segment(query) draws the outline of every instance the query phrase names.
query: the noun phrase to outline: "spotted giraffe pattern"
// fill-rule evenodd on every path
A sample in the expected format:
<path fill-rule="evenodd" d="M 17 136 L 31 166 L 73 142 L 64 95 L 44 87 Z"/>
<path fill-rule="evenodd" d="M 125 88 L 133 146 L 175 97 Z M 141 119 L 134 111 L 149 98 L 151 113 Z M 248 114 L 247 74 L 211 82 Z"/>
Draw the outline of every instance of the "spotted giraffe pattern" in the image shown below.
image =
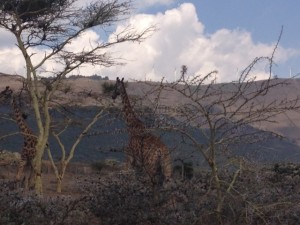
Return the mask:
<path fill-rule="evenodd" d="M 27 165 L 31 166 L 31 169 L 33 169 L 31 164 L 34 157 L 35 157 L 36 151 L 37 137 L 35 136 L 34 135 L 32 131 L 26 122 L 23 114 L 18 106 L 16 97 L 13 93 L 13 92 L 8 85 L 5 90 L 0 93 L 1 98 L 4 96 L 6 99 L 11 98 L 11 104 L 13 109 L 14 117 L 15 120 L 19 127 L 21 133 L 23 137 L 23 147 L 21 151 L 21 158 L 18 167 L 16 178 L 17 181 L 21 181 L 20 180 L 24 173 L 25 166 Z"/>
<path fill-rule="evenodd" d="M 170 154 L 169 150 L 159 137 L 155 136 L 147 131 L 145 126 L 143 122 L 138 119 L 130 103 L 126 90 L 124 83 L 124 79 L 121 80 L 117 78 L 112 98 L 115 99 L 120 95 L 122 100 L 123 106 L 123 112 L 125 116 L 126 123 L 129 136 L 129 142 L 125 150 L 127 164 L 135 170 L 143 172 L 147 174 L 153 183 L 160 183 L 165 181 L 171 179 L 172 173 L 172 166 Z"/>

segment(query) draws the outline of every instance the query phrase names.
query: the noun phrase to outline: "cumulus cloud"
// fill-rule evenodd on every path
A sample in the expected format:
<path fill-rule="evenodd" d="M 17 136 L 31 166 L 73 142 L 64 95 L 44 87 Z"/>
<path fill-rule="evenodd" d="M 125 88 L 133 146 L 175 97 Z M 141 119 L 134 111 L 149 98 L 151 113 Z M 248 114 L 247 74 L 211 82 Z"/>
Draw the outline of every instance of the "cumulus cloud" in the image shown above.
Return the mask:
<path fill-rule="evenodd" d="M 7 46 L 11 46 L 15 44 L 14 37 L 11 33 L 5 30 L 1 30 L 0 33 L 0 48 L 6 48 Z"/>
<path fill-rule="evenodd" d="M 138 8 L 145 8 L 150 7 L 156 5 L 169 5 L 175 2 L 175 0 L 145 0 L 143 1 L 138 1 L 134 2 L 140 7 Z"/>
<path fill-rule="evenodd" d="M 126 59 L 126 65 L 106 68 L 87 66 L 77 72 L 85 75 L 100 74 L 98 75 L 109 76 L 112 80 L 117 76 L 123 76 L 127 79 L 148 80 L 161 80 L 163 76 L 169 81 L 173 81 L 179 73 L 181 65 L 187 65 L 189 75 L 200 74 L 204 75 L 214 70 L 218 71 L 217 78 L 218 82 L 226 82 L 236 80 L 239 72 L 252 62 L 251 61 L 258 56 L 270 56 L 273 50 L 275 43 L 255 43 L 252 39 L 251 34 L 245 30 L 237 29 L 233 30 L 221 29 L 211 34 L 205 33 L 205 27 L 198 18 L 194 5 L 189 3 L 185 3 L 176 8 L 160 13 L 154 15 L 148 14 L 138 14 L 131 17 L 128 22 L 132 26 L 142 30 L 152 25 L 156 25 L 158 29 L 145 41 L 139 44 L 135 43 L 124 43 L 116 46 L 111 49 L 115 57 Z M 2 64 L 1 72 L 12 73 L 24 71 L 24 64 L 21 56 L 16 47 L 0 47 L 0 61 Z M 84 48 L 88 48 L 96 44 L 101 41 L 100 35 L 94 31 L 88 31 L 70 45 L 68 49 L 75 52 L 81 51 Z M 284 62 L 292 57 L 296 52 L 295 50 L 279 47 L 275 59 L 276 63 Z M 260 79 L 267 77 L 267 68 L 263 65 L 258 65 L 252 73 Z M 54 70 L 57 65 L 50 61 L 45 67 L 49 70 Z M 116 32 L 123 30 L 128 24 L 121 24 L 116 27 Z M 37 50 L 38 54 L 44 54 L 42 50 Z M 16 61 L 11 64 L 12 58 Z M 148 1 L 153 3 L 156 1 Z"/>
<path fill-rule="evenodd" d="M 87 31 L 83 33 L 78 37 L 71 42 L 71 43 L 66 46 L 66 50 L 71 52 L 78 53 L 82 51 L 83 50 L 87 51 L 91 50 L 96 47 L 97 47 L 98 43 L 100 43 L 101 42 L 100 37 L 95 31 L 91 30 L 87 30 Z"/>
<path fill-rule="evenodd" d="M 25 75 L 26 71 L 25 65 L 25 61 L 21 53 L 19 48 L 15 44 L 14 36 L 9 38 L 10 45 L 4 46 L 0 46 L 0 61 L 1 65 L 0 72 L 4 73 L 11 74 Z M 100 37 L 95 31 L 89 30 L 77 38 L 73 40 L 70 44 L 66 46 L 66 50 L 72 52 L 77 53 L 83 51 L 87 51 L 96 46 L 100 42 Z M 50 76 L 54 73 L 58 71 L 62 68 L 62 64 L 56 61 L 56 58 L 51 60 L 47 60 L 45 64 L 39 69 L 39 76 Z M 34 65 L 38 64 L 45 55 L 50 53 L 49 49 L 32 48 L 29 52 L 32 56 L 32 60 Z M 80 69 L 83 69 L 73 72 L 78 74 L 93 75 L 95 72 L 95 67 L 89 66 L 85 66 Z"/>
<path fill-rule="evenodd" d="M 264 44 L 260 43 L 254 43 L 250 33 L 244 30 L 237 29 L 235 30 L 221 29 L 210 35 L 205 33 L 205 26 L 199 20 L 197 16 L 196 10 L 193 4 L 186 3 L 174 9 L 168 10 L 163 14 L 161 13 L 155 15 L 139 14 L 131 18 L 130 23 L 136 27 L 145 27 L 155 23 L 159 29 L 153 36 L 139 45 L 134 45 L 129 43 L 118 46 L 118 51 L 122 53 L 122 57 L 128 60 L 127 66 L 117 67 L 101 70 L 102 73 L 114 75 L 119 74 L 123 75 L 128 78 L 159 80 L 164 77 L 169 81 L 176 79 L 176 70 L 178 75 L 181 65 L 188 65 L 188 72 L 191 76 L 195 74 L 206 74 L 214 70 L 218 71 L 217 80 L 221 82 L 236 80 L 239 74 L 255 57 L 264 56 L 270 56 L 273 50 L 275 43 Z M 286 60 L 295 53 L 294 50 L 279 48 L 276 54 L 276 62 L 282 62 Z M 258 65 L 253 73 L 258 79 L 262 79 L 268 76 L 267 68 L 263 65 Z"/>
<path fill-rule="evenodd" d="M 0 49 L 0 61 L 1 65 L 0 72 L 10 74 L 24 74 L 25 68 L 25 63 L 24 59 L 21 54 L 20 50 L 16 47 L 3 47 L 1 48 Z M 0 34 L 1 36 L 1 32 Z"/>

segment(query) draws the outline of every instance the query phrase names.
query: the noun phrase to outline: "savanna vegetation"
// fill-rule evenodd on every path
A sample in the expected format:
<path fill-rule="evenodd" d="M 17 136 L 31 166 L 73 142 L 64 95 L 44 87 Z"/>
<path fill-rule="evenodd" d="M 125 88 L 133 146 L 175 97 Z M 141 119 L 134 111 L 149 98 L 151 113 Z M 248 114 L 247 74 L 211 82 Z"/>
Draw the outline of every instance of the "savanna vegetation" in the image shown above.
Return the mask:
<path fill-rule="evenodd" d="M 97 1 L 83 8 L 76 7 L 76 0 L 63 0 L 7 1 L 0 1 L 0 29 L 5 29 L 13 34 L 25 61 L 26 72 L 20 89 L 15 91 L 18 95 L 20 108 L 33 112 L 37 142 L 35 158 L 29 164 L 29 172 L 34 174 L 31 185 L 31 190 L 17 187 L 14 178 L 14 169 L 18 163 L 18 156 L 1 151 L 0 198 L 0 224 L 157 224 L 182 224 L 186 225 L 207 224 L 299 224 L 300 212 L 300 166 L 293 164 L 272 163 L 266 164 L 262 161 L 255 161 L 251 154 L 239 154 L 241 147 L 266 141 L 284 138 L 281 134 L 262 129 L 260 124 L 273 123 L 276 116 L 285 113 L 299 111 L 299 96 L 274 98 L 273 95 L 277 88 L 290 85 L 287 80 L 273 79 L 272 68 L 278 44 L 274 45 L 274 51 L 271 56 L 256 58 L 240 75 L 238 80 L 230 83 L 218 84 L 212 82 L 217 71 L 204 75 L 195 74 L 188 76 L 188 66 L 182 66 L 180 79 L 171 83 L 138 82 L 145 86 L 142 94 L 131 98 L 133 109 L 147 126 L 147 131 L 160 137 L 167 135 L 174 137 L 177 141 L 194 149 L 193 155 L 186 153 L 185 147 L 168 146 L 172 154 L 173 147 L 182 153 L 180 157 L 173 153 L 173 179 L 158 188 L 153 188 L 147 175 L 138 173 L 132 169 L 124 169 L 123 162 L 113 159 L 90 164 L 86 161 L 81 172 L 71 170 L 73 158 L 82 141 L 90 136 L 102 136 L 105 132 L 99 130 L 99 120 L 108 115 L 114 115 L 105 123 L 112 123 L 112 119 L 125 120 L 120 114 L 118 103 L 111 100 L 110 93 L 115 89 L 112 81 L 105 81 L 99 89 L 101 93 L 95 93 L 91 90 L 76 92 L 66 83 L 68 74 L 87 64 L 103 66 L 114 66 L 120 62 L 109 53 L 109 47 L 124 42 L 141 42 L 154 30 L 153 26 L 138 32 L 128 27 L 107 41 L 78 52 L 70 52 L 67 47 L 74 39 L 90 28 L 110 26 L 127 17 L 131 7 L 130 1 Z M 76 113 L 76 107 L 80 107 L 80 98 L 92 99 L 96 109 L 90 120 L 83 122 Z M 256 66 L 262 63 L 269 70 L 269 78 L 258 82 L 252 73 Z M 107 131 L 117 143 L 117 134 L 128 132 L 121 126 Z M 60 63 L 56 70 L 46 71 L 44 65 L 49 60 L 54 60 Z M 36 48 L 48 49 L 40 60 L 34 59 Z M 79 130 L 72 140 L 64 133 L 76 126 Z M 13 121 L 13 115 L 9 112 L 3 112 L 0 119 Z M 60 153 L 59 159 L 53 157 L 53 142 Z M 176 104 L 168 104 L 170 95 L 179 97 Z M 1 96 L 1 105 L 8 104 L 6 97 Z M 1 140 L 19 132 L 15 129 L 14 133 L 2 136 Z M 42 176 L 52 178 L 46 183 Z M 55 189 L 48 189 L 53 185 L 52 180 L 55 180 Z M 69 184 L 62 184 L 66 178 Z M 126 84 L 126 88 L 130 90 L 130 84 Z M 45 74 L 50 78 L 42 78 Z"/>

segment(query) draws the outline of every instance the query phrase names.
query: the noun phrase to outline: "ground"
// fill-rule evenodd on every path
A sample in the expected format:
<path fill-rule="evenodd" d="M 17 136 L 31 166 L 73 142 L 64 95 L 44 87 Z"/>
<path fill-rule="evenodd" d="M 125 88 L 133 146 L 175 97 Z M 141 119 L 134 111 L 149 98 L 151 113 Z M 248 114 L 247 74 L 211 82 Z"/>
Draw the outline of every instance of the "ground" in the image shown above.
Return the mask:
<path fill-rule="evenodd" d="M 242 224 L 249 225 L 259 224 L 268 225 L 286 224 L 295 225 L 300 223 L 300 164 L 246 165 L 239 169 L 239 173 L 235 173 L 234 167 L 232 171 L 224 170 L 219 170 L 219 177 L 221 181 L 221 194 L 223 198 L 223 206 L 221 212 L 216 212 L 216 207 L 219 203 L 217 195 L 218 191 L 212 181 L 210 171 L 199 168 L 194 168 L 192 177 L 188 179 L 176 178 L 170 186 L 166 186 L 159 190 L 159 194 L 141 177 L 137 177 L 131 173 L 124 172 L 121 165 L 117 162 L 113 161 L 100 162 L 91 164 L 74 162 L 69 165 L 63 183 L 62 194 L 56 194 L 56 180 L 48 161 L 43 161 L 43 175 L 44 195 L 41 199 L 29 193 L 17 192 L 13 190 L 9 190 L 8 181 L 14 179 L 16 170 L 16 160 L 19 155 L 5 152 L 6 162 L 0 156 L 0 224 L 24 224 L 39 225 L 70 224 L 74 225 L 97 224 L 115 225 L 119 224 L 138 225 L 150 224 L 161 225 L 198 225 L 209 224 L 238 225 Z M 233 174 L 238 174 L 236 180 Z"/>
<path fill-rule="evenodd" d="M 96 168 L 93 164 L 86 163 L 82 163 L 76 162 L 78 163 L 70 163 L 67 169 L 65 176 L 63 180 L 62 193 L 60 194 L 71 195 L 76 194 L 80 191 L 76 188 L 76 183 L 79 179 L 83 179 L 87 176 L 96 176 L 99 172 L 100 168 Z M 20 153 L 14 153 L 7 151 L 0 151 L 0 179 L 13 181 L 16 175 L 17 169 L 18 160 L 20 159 Z M 42 175 L 44 190 L 44 194 L 48 195 L 52 195 L 56 193 L 56 178 L 50 163 L 50 161 L 44 160 L 43 163 L 43 171 Z"/>

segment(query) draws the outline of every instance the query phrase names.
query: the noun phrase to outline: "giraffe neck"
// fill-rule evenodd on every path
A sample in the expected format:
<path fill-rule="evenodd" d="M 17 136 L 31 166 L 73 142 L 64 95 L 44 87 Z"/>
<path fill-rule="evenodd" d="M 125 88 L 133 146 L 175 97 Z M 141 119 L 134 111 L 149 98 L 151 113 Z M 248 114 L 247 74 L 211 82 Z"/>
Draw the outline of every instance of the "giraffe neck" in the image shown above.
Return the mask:
<path fill-rule="evenodd" d="M 24 136 L 27 136 L 32 137 L 33 134 L 31 130 L 24 119 L 21 111 L 17 104 L 15 96 L 13 96 L 12 103 L 13 108 L 14 112 L 14 116 L 17 123 L 21 132 Z"/>
<path fill-rule="evenodd" d="M 124 84 L 123 85 L 123 92 L 122 90 L 121 95 L 123 106 L 123 111 L 125 115 L 126 122 L 127 128 L 130 134 L 132 135 L 144 132 L 145 131 L 145 127 L 143 123 L 140 119 L 138 119 L 132 107 L 126 91 Z"/>

